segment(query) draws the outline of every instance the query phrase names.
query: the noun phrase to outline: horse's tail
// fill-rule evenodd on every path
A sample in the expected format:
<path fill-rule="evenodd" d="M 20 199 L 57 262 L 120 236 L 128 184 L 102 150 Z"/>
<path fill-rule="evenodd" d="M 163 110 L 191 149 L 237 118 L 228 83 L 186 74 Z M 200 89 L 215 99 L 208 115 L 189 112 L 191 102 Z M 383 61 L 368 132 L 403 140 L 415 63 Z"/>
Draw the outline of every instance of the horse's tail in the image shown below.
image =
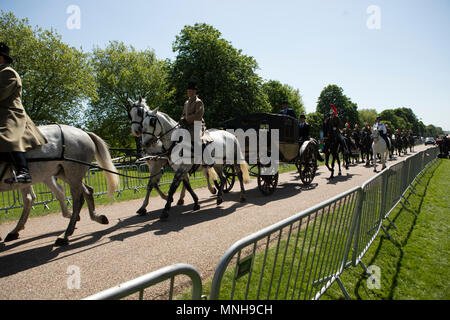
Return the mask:
<path fill-rule="evenodd" d="M 240 169 L 242 173 L 243 181 L 246 184 L 250 182 L 249 168 L 248 164 L 244 159 L 244 161 L 240 163 Z"/>
<path fill-rule="evenodd" d="M 105 141 L 104 141 L 99 137 L 95 134 L 91 132 L 86 132 L 90 137 L 94 143 L 96 147 L 95 154 L 96 159 L 101 167 L 113 172 L 118 172 L 112 161 L 108 146 Z M 115 191 L 119 186 L 119 179 L 117 175 L 107 171 L 104 171 L 105 177 L 107 181 L 108 187 L 108 197 L 113 198 Z"/>

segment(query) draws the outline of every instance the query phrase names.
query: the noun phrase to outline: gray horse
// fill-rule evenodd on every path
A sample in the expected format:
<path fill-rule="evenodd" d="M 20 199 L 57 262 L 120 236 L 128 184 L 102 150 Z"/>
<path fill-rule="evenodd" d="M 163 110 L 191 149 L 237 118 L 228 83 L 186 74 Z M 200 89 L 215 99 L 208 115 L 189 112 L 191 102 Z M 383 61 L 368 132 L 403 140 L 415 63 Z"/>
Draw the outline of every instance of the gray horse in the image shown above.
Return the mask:
<path fill-rule="evenodd" d="M 79 213 L 85 200 L 87 201 L 89 213 L 92 220 L 101 224 L 109 224 L 107 216 L 96 214 L 92 188 L 82 181 L 89 167 L 86 165 L 78 162 L 91 163 L 95 157 L 101 167 L 113 172 L 117 172 L 110 155 L 107 144 L 99 137 L 93 133 L 84 131 L 74 127 L 62 125 L 39 126 L 40 130 L 47 139 L 48 143 L 25 154 L 29 164 L 30 173 L 33 180 L 32 184 L 12 184 L 4 183 L 5 179 L 12 177 L 12 171 L 8 170 L 9 164 L 0 164 L 0 170 L 2 177 L 0 184 L 0 192 L 20 189 L 24 203 L 22 214 L 17 225 L 13 231 L 8 234 L 7 240 L 17 239 L 27 220 L 33 203 L 36 198 L 31 185 L 44 182 L 55 194 L 61 205 L 65 217 L 70 217 L 70 221 L 66 231 L 57 238 L 55 245 L 59 246 L 69 244 L 69 237 L 73 234 L 76 223 L 79 219 Z M 59 178 L 70 186 L 74 212 L 70 215 L 65 204 L 64 188 L 57 183 L 55 177 Z M 118 175 L 105 171 L 105 176 L 108 186 L 108 196 L 112 198 L 119 185 Z"/>
<path fill-rule="evenodd" d="M 174 160 L 174 146 L 177 145 L 177 150 L 191 150 L 191 139 L 185 140 L 176 144 L 172 140 L 171 135 L 177 131 L 177 122 L 171 118 L 166 114 L 155 109 L 147 114 L 143 121 L 142 144 L 148 153 L 155 154 L 164 155 L 175 172 L 175 175 L 169 190 L 168 199 L 160 219 L 164 220 L 168 218 L 174 193 L 181 182 L 191 194 L 194 200 L 194 210 L 199 210 L 198 199 L 190 186 L 187 174 L 195 164 L 186 163 L 180 158 Z M 243 156 L 238 139 L 231 133 L 223 130 L 211 129 L 207 131 L 214 141 L 207 146 L 210 150 L 222 151 L 222 155 L 227 155 L 231 152 L 231 157 L 225 160 L 232 160 L 234 168 L 239 180 L 241 189 L 240 200 L 242 202 L 246 201 L 244 183 L 248 183 L 250 179 L 248 171 L 248 165 Z M 209 176 L 216 181 L 218 172 L 220 179 L 220 186 L 217 195 L 217 204 L 220 205 L 223 201 L 223 187 L 226 180 L 222 174 L 224 163 L 212 162 L 213 167 L 202 164 L 203 167 L 207 168 Z"/>
<path fill-rule="evenodd" d="M 147 190 L 145 198 L 142 205 L 136 212 L 140 215 L 144 215 L 148 212 L 146 209 L 148 205 L 151 191 L 154 188 L 163 199 L 167 201 L 167 197 L 159 188 L 158 184 L 163 174 L 158 174 L 168 163 L 168 158 L 155 156 L 146 160 L 147 165 L 152 176 L 151 176 L 147 185 Z M 137 137 L 141 136 L 143 128 L 143 122 L 146 115 L 150 113 L 150 109 L 146 104 L 146 100 L 140 96 L 139 100 L 134 102 L 130 98 L 128 101 L 131 107 L 129 115 L 132 124 L 131 129 L 132 134 Z M 208 170 L 206 168 L 202 168 L 207 181 L 208 189 L 212 194 L 216 194 L 216 190 L 210 183 Z M 184 184 L 183 184 L 179 199 L 177 205 L 184 205 L 184 200 L 186 188 Z M 162 149 L 161 141 L 158 146 Z M 158 153 L 158 150 L 154 148 L 153 151 Z M 189 178 L 187 174 L 186 176 L 187 180 Z"/>

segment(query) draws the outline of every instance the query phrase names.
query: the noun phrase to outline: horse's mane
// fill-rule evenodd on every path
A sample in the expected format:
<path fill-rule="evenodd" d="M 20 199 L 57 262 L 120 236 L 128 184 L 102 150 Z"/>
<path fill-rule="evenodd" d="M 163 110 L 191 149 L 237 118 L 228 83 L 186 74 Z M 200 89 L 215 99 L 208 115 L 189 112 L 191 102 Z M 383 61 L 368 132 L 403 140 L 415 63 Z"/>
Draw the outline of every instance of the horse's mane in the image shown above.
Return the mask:
<path fill-rule="evenodd" d="M 174 125 L 178 122 L 173 119 L 167 114 L 163 112 L 158 110 L 156 115 L 160 115 L 161 116 L 169 123 Z M 148 112 L 152 112 L 153 110 L 146 104 L 146 100 L 144 99 L 142 99 L 142 105 L 146 108 Z"/>

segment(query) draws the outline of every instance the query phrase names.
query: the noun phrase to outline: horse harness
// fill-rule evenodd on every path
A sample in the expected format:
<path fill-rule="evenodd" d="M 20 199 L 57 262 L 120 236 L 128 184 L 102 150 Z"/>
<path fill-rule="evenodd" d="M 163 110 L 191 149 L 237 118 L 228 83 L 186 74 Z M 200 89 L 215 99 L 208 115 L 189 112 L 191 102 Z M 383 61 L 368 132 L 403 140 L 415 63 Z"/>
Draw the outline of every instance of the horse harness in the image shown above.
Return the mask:
<path fill-rule="evenodd" d="M 60 124 L 53 123 L 59 127 L 61 134 L 61 147 L 62 145 L 61 153 L 59 157 L 47 158 L 33 158 L 25 159 L 29 162 L 36 162 L 59 161 L 65 161 L 72 162 L 98 169 L 104 171 L 124 177 L 130 178 L 145 179 L 140 177 L 130 176 L 126 175 L 106 169 L 94 164 L 85 162 L 80 160 L 69 158 L 65 156 L 66 146 L 64 133 Z M 7 163 L 10 164 L 5 166 L 0 175 L 0 181 L 2 181 L 5 174 L 8 168 L 10 167 L 11 163 Z M 165 169 L 161 169 L 159 173 L 144 178 L 146 179 L 150 179 L 163 173 Z"/>

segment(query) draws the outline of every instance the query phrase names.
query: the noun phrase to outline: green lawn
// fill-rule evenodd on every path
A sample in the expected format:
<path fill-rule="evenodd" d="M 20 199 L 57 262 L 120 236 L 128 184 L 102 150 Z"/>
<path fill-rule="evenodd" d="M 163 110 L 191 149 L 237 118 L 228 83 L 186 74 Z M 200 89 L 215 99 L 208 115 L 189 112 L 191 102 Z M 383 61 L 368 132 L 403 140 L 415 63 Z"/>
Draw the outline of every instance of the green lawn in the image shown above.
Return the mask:
<path fill-rule="evenodd" d="M 416 184 L 416 194 L 406 193 L 410 203 L 408 211 L 398 204 L 390 216 L 398 229 L 394 229 L 386 220 L 384 226 L 392 236 L 393 242 L 381 231 L 363 259 L 364 265 L 379 267 L 381 280 L 379 289 L 367 287 L 368 280 L 360 266 L 347 268 L 342 275 L 341 279 L 352 299 L 374 300 L 393 299 L 450 299 L 450 274 L 448 261 L 450 253 L 449 227 L 450 223 L 449 213 L 450 161 L 440 159 L 437 164 L 430 168 L 422 178 L 422 184 Z M 230 267 L 224 275 L 220 299 L 230 299 L 230 291 L 234 290 L 233 299 L 244 299 L 248 283 L 249 287 L 248 298 L 273 299 L 279 290 L 278 299 L 291 299 L 291 293 L 295 291 L 294 300 L 301 285 L 305 290 L 308 283 L 301 279 L 296 286 L 296 291 L 289 287 L 293 277 L 287 271 L 292 260 L 296 261 L 293 265 L 303 268 L 305 256 L 299 259 L 299 248 L 293 249 L 293 244 L 283 239 L 278 243 L 273 243 L 269 250 L 258 250 L 254 261 L 250 283 L 247 275 L 237 280 L 233 287 L 236 268 Z M 322 299 L 343 299 L 344 297 L 336 282 L 323 296 Z M 304 239 L 305 247 L 309 246 L 310 235 L 305 234 L 304 229 L 290 239 Z M 208 297 L 211 285 L 211 279 L 204 283 L 204 292 Z M 286 259 L 275 259 L 287 250 Z M 301 294 L 301 299 L 310 297 L 310 293 Z M 258 286 L 259 278 L 264 279 L 263 284 Z M 263 271 L 261 266 L 263 262 L 267 265 Z M 189 298 L 188 293 L 179 298 Z M 308 259 L 320 259 L 313 255 Z M 279 272 L 284 266 L 284 275 Z M 281 279 L 280 286 L 277 279 Z M 309 270 L 304 274 L 309 275 Z"/>
<path fill-rule="evenodd" d="M 353 299 L 375 300 L 386 299 L 404 300 L 411 299 L 441 299 L 445 300 L 450 298 L 450 271 L 449 267 L 450 245 L 449 233 L 450 229 L 450 198 L 448 194 L 450 187 L 450 160 L 439 160 L 438 164 L 429 170 L 422 178 L 422 184 L 416 184 L 416 195 L 410 193 L 408 200 L 411 204 L 406 211 L 400 204 L 389 216 L 398 229 L 394 229 L 388 222 L 383 223 L 385 227 L 392 236 L 393 242 L 381 232 L 363 259 L 366 266 L 379 266 L 381 275 L 381 289 L 367 289 L 367 278 L 361 274 L 361 267 L 347 269 L 342 277 L 345 286 Z M 336 283 L 324 297 L 328 299 L 338 299 L 343 297 Z"/>

